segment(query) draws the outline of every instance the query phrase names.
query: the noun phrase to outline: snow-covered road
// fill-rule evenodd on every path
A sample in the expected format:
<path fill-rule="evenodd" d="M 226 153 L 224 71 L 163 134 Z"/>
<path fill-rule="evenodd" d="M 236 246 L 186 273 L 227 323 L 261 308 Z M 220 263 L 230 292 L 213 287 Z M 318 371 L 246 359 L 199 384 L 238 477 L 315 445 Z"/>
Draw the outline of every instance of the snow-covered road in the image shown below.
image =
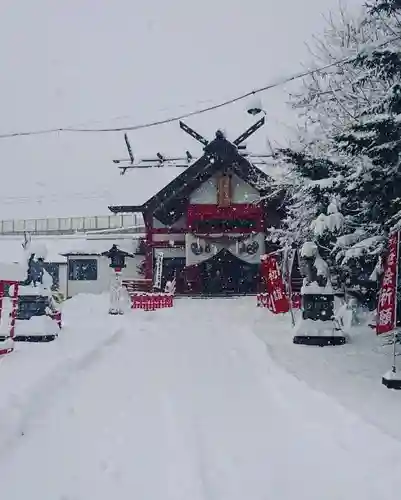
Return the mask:
<path fill-rule="evenodd" d="M 322 500 L 390 500 L 401 487 L 401 443 L 348 412 L 324 394 L 312 391 L 305 383 L 284 371 L 271 359 L 265 346 L 250 329 L 249 315 L 240 300 L 179 300 L 173 310 L 145 313 L 136 311 L 125 317 L 109 336 L 102 335 L 99 344 L 63 382 L 31 419 L 27 418 L 18 440 L 0 456 L 0 488 L 2 500 L 34 498 L 45 500 L 129 500 Z"/>

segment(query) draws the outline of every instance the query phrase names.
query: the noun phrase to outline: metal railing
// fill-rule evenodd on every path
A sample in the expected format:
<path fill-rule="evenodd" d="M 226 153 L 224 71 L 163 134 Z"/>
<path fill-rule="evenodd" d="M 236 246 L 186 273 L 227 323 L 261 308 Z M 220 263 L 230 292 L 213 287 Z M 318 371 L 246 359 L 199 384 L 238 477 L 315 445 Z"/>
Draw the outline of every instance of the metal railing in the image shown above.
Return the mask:
<path fill-rule="evenodd" d="M 100 216 L 78 217 L 52 218 L 28 219 L 0 220 L 0 235 L 20 235 L 26 232 L 39 235 L 52 234 L 70 234 L 90 231 L 114 229 L 125 229 L 131 232 L 142 232 L 143 220 L 141 214 L 126 214 L 122 215 L 110 215 Z"/>

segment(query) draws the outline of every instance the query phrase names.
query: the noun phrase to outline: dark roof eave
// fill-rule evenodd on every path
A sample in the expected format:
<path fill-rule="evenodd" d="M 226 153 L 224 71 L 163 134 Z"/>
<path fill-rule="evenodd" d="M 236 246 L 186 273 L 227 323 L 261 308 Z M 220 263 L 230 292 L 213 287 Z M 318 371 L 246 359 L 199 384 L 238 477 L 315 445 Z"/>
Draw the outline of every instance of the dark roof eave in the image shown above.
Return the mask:
<path fill-rule="evenodd" d="M 144 210 L 144 205 L 124 205 L 120 206 L 108 206 L 108 208 L 111 212 L 115 214 L 122 213 L 142 213 L 145 209 Z"/>
<path fill-rule="evenodd" d="M 98 252 L 88 252 L 82 251 L 84 252 L 64 252 L 59 254 L 63 256 L 65 257 L 76 256 L 100 256 L 102 255 Z"/>

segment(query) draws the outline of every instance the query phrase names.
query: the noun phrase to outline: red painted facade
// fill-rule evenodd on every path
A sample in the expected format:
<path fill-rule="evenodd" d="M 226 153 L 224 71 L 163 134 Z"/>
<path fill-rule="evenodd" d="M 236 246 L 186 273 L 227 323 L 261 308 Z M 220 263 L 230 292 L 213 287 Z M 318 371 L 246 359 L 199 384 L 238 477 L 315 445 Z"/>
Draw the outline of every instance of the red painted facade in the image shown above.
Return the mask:
<path fill-rule="evenodd" d="M 252 230 L 263 231 L 264 229 L 264 214 L 262 209 L 260 206 L 253 204 L 233 204 L 223 207 L 211 204 L 190 204 L 187 210 L 187 228 L 191 231 L 195 229 L 196 223 L 202 221 L 219 220 L 223 219 L 233 221 L 244 220 L 255 221 L 255 228 Z M 234 226 L 233 229 L 226 229 L 227 232 L 236 232 L 239 228 Z M 240 232 L 244 232 L 242 228 Z M 215 232 L 219 232 L 217 229 Z"/>
<path fill-rule="evenodd" d="M 171 248 L 170 240 L 159 241 L 156 235 L 173 235 L 175 249 L 185 249 L 185 237 L 186 233 L 219 234 L 247 234 L 265 232 L 265 212 L 260 205 L 244 203 L 238 203 L 223 207 L 216 204 L 188 204 L 186 212 L 186 222 L 183 227 L 154 227 L 153 219 L 146 218 L 146 253 L 145 278 L 153 279 L 153 268 L 154 250 Z M 178 285 L 178 291 L 182 293 L 187 292 L 197 294 L 202 293 L 202 287 L 199 266 L 186 266 L 181 277 L 182 283 Z M 225 227 L 222 231 L 221 227 L 209 227 L 206 231 L 202 231 L 202 223 L 209 223 L 222 220 L 230 222 L 230 227 Z M 240 226 L 239 221 L 249 223 L 249 227 Z"/>
<path fill-rule="evenodd" d="M 150 281 L 153 277 L 155 249 L 164 249 L 165 278 L 178 274 L 181 284 L 177 284 L 177 292 L 212 293 L 207 284 L 221 278 L 220 291 L 225 290 L 226 285 L 230 291 L 250 289 L 249 282 L 256 282 L 261 254 L 266 251 L 264 237 L 267 226 L 275 226 L 279 219 L 279 200 L 272 201 L 270 196 L 268 206 L 263 202 L 248 203 L 254 200 L 263 200 L 266 194 L 271 194 L 271 178 L 241 155 L 238 145 L 265 122 L 262 118 L 232 143 L 225 139 L 224 135 L 218 131 L 214 140 L 204 142 L 204 154 L 173 180 L 142 205 L 118 206 L 109 208 L 115 213 L 137 211 L 143 213 L 146 228 L 144 277 Z"/>

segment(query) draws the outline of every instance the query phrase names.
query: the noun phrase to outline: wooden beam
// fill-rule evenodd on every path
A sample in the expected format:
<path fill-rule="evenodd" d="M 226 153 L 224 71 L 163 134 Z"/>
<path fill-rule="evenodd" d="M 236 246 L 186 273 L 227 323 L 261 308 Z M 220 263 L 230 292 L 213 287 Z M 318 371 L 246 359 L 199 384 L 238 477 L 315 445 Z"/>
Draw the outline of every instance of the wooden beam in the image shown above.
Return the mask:
<path fill-rule="evenodd" d="M 183 130 L 192 137 L 205 146 L 206 146 L 210 143 L 206 139 L 194 130 L 185 124 L 184 122 L 180 121 L 179 124 L 181 129 Z"/>
<path fill-rule="evenodd" d="M 249 137 L 265 124 L 265 117 L 263 116 L 262 118 L 250 127 L 234 141 L 233 142 L 237 147 L 238 145 Z"/>

